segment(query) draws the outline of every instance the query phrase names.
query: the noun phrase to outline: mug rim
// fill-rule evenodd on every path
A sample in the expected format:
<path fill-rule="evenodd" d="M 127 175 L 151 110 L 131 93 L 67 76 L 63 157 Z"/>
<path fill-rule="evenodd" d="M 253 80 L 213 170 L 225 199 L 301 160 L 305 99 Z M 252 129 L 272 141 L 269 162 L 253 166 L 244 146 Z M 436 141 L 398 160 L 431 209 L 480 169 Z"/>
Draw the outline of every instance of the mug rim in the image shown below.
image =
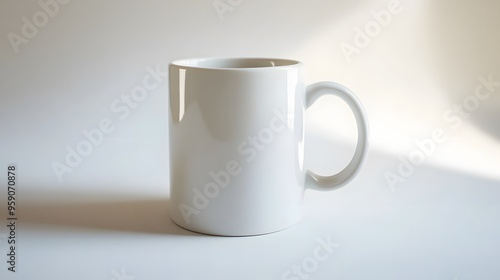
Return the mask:
<path fill-rule="evenodd" d="M 259 70 L 270 69 L 296 67 L 302 64 L 300 61 L 291 59 L 264 57 L 202 57 L 198 58 L 191 58 L 179 59 L 171 61 L 169 65 L 174 66 L 196 69 L 221 70 L 240 71 L 261 69 Z M 236 65 L 234 66 L 224 66 L 226 65 Z"/>

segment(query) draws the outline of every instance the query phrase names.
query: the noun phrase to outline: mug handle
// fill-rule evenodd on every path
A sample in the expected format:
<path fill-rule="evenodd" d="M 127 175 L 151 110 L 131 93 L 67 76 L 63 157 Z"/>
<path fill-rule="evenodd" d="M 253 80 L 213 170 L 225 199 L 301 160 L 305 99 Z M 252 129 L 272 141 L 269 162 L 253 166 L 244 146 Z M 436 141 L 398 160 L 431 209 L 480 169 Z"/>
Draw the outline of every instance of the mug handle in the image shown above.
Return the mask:
<path fill-rule="evenodd" d="M 320 176 L 307 169 L 305 175 L 305 188 L 324 191 L 337 189 L 349 183 L 358 173 L 366 157 L 368 146 L 368 125 L 363 108 L 359 100 L 352 91 L 340 84 L 332 82 L 318 82 L 307 87 L 305 95 L 305 109 L 309 108 L 319 97 L 330 94 L 338 97 L 348 104 L 354 115 L 356 120 L 358 131 L 358 139 L 354 155 L 351 161 L 345 168 L 335 175 L 327 176 Z"/>

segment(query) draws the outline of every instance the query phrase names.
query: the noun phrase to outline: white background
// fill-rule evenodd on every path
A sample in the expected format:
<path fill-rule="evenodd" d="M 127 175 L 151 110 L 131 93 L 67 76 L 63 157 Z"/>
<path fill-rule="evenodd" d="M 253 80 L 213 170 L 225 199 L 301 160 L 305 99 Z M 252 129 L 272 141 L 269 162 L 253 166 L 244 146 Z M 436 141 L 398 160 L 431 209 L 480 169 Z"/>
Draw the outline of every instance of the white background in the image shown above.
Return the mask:
<path fill-rule="evenodd" d="M 356 28 L 364 30 L 391 1 L 228 1 L 236 5 L 219 17 L 212 0 L 140 1 L 68 1 L 20 45 L 12 44 L 8 33 L 23 35 L 24 17 L 33 24 L 33 16 L 43 10 L 37 1 L 0 1 L 0 114 L 0 169 L 1 190 L 0 271 L 1 279 L 132 279 L 282 279 L 285 272 L 312 256 L 318 239 L 330 237 L 340 246 L 307 277 L 311 279 L 498 279 L 500 254 L 500 124 L 500 86 L 456 127 L 442 116 L 456 104 L 473 95 L 481 77 L 500 81 L 500 6 L 498 1 L 400 0 L 401 11 L 373 33 L 369 43 L 347 57 L 342 50 L 343 43 L 355 46 Z M 177 228 L 168 218 L 168 150 L 167 119 L 168 83 L 166 78 L 122 121 L 110 106 L 142 82 L 148 67 L 165 70 L 172 59 L 206 56 L 247 56 L 292 58 L 305 62 L 307 83 L 330 79 L 350 87 L 363 101 L 370 123 L 371 152 L 360 176 L 344 189 L 329 193 L 306 192 L 306 217 L 302 223 L 276 234 L 247 238 L 226 238 L 203 236 Z M 325 174 L 340 169 L 351 157 L 356 134 L 352 114 L 336 98 L 323 98 L 307 113 L 307 164 Z M 8 272 L 4 257 L 7 251 L 6 167 L 14 163 L 18 170 L 18 273 Z M 54 162 L 65 163 L 66 147 L 74 148 L 85 139 L 81 131 L 96 129 L 106 117 L 116 126 L 71 173 L 65 173 L 59 181 L 53 168 Z M 397 174 L 400 162 L 419 149 L 414 142 L 429 138 L 435 129 L 442 129 L 447 136 L 415 171 L 391 188 L 385 177 L 388 171 Z"/>

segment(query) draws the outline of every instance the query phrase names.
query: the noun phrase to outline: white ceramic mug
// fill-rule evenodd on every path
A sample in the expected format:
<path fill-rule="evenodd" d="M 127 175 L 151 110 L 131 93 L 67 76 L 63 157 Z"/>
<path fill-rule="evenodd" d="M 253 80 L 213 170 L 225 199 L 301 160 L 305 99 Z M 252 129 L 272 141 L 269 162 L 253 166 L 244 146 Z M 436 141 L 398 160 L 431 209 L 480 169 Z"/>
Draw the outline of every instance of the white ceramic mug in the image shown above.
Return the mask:
<path fill-rule="evenodd" d="M 303 196 L 306 189 L 331 190 L 347 184 L 358 173 L 367 152 L 367 123 L 363 109 L 357 97 L 346 87 L 332 82 L 321 82 L 305 87 L 302 78 L 302 63 L 294 60 L 261 58 L 205 58 L 172 61 L 169 68 L 170 90 L 169 133 L 170 147 L 170 216 L 175 223 L 184 228 L 206 234 L 230 236 L 241 236 L 263 234 L 281 230 L 296 224 L 303 217 Z M 304 112 L 321 96 L 330 94 L 337 96 L 344 100 L 353 111 L 358 127 L 358 140 L 354 155 L 350 163 L 337 174 L 329 176 L 319 176 L 304 166 Z"/>

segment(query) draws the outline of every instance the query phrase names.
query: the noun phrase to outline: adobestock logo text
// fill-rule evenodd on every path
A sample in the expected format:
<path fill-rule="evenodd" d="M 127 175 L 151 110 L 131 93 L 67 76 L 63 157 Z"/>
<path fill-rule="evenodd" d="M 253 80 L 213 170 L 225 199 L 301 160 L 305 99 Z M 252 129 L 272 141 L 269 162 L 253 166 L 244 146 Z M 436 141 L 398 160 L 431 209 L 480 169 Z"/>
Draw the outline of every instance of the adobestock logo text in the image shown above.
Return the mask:
<path fill-rule="evenodd" d="M 70 173 L 76 168 L 82 164 L 84 158 L 88 157 L 96 147 L 102 144 L 106 135 L 112 133 L 115 129 L 115 122 L 110 118 L 102 118 L 99 122 L 97 127 L 89 130 L 83 129 L 81 132 L 84 139 L 72 146 L 68 145 L 65 147 L 66 153 L 64 164 L 57 161 L 52 162 L 52 168 L 59 181 L 63 183 L 63 174 Z M 158 88 L 160 85 L 168 76 L 168 72 L 162 72 L 159 65 L 154 68 L 147 66 L 146 69 L 147 75 L 144 76 L 141 84 L 133 87 L 129 93 L 124 93 L 118 98 L 114 99 L 110 105 L 110 111 L 115 114 L 118 120 L 123 121 L 127 119 L 130 115 L 132 110 L 137 109 L 140 104 L 149 96 L 151 92 Z"/>
<path fill-rule="evenodd" d="M 214 0 L 212 4 L 218 16 L 221 21 L 224 21 L 225 17 L 225 13 L 234 11 L 236 7 L 240 6 L 242 4 L 243 0 L 224 0 L 226 1 L 220 0 Z"/>
<path fill-rule="evenodd" d="M 446 131 L 446 127 L 437 127 L 430 133 L 430 137 L 420 140 L 415 140 L 416 148 L 411 151 L 407 156 L 400 156 L 398 167 L 394 172 L 390 171 L 385 172 L 384 176 L 388 185 L 392 192 L 395 192 L 398 184 L 402 183 L 415 172 L 416 168 L 424 163 L 428 158 L 434 154 L 438 147 L 448 140 L 448 135 Z M 452 106 L 442 114 L 443 121 L 453 130 L 457 130 L 463 125 L 464 121 L 470 117 L 472 113 L 479 109 L 481 102 L 487 101 L 500 87 L 500 82 L 493 80 L 493 75 L 489 74 L 487 77 L 481 76 L 478 77 L 478 83 L 475 88 L 474 92 L 464 97 L 461 103 L 452 104 Z"/>
<path fill-rule="evenodd" d="M 361 51 L 370 45 L 373 39 L 381 33 L 383 29 L 389 26 L 393 19 L 393 16 L 399 15 L 403 11 L 403 7 L 398 0 L 391 0 L 387 5 L 387 9 L 383 9 L 379 11 L 372 11 L 371 13 L 372 19 L 365 23 L 364 27 L 362 29 L 358 27 L 354 28 L 355 33 L 352 44 L 344 42 L 342 42 L 339 46 L 342 52 L 348 63 L 351 63 L 353 54 L 359 55 Z"/>
<path fill-rule="evenodd" d="M 190 224 L 192 215 L 199 215 L 201 211 L 209 206 L 211 199 L 215 199 L 219 195 L 220 191 L 228 186 L 233 178 L 243 171 L 242 163 L 233 159 L 226 162 L 225 169 L 217 172 L 210 171 L 208 176 L 212 179 L 204 185 L 201 189 L 196 187 L 192 189 L 193 193 L 192 204 L 188 205 L 184 203 L 180 203 L 178 207 L 183 217 L 186 224 Z M 251 135 L 245 140 L 239 143 L 237 150 L 238 155 L 245 158 L 247 164 L 255 160 L 260 152 L 264 150 L 267 146 L 273 142 L 276 134 L 285 130 L 287 124 L 286 119 L 286 115 L 284 111 L 274 110 L 274 115 L 270 120 L 267 127 L 260 129 L 255 135 Z"/>
<path fill-rule="evenodd" d="M 51 18 L 53 18 L 59 13 L 61 9 L 61 5 L 65 5 L 71 1 L 69 0 L 40 0 L 38 3 L 41 9 L 35 12 L 31 18 L 24 17 L 20 18 L 23 23 L 19 34 L 12 32 L 8 32 L 7 37 L 16 55 L 19 51 L 20 44 L 27 44 L 29 40 L 35 37 L 39 33 L 39 28 L 42 28 L 46 26 Z"/>
<path fill-rule="evenodd" d="M 334 253 L 334 249 L 340 247 L 340 244 L 333 242 L 331 236 L 327 236 L 326 240 L 320 237 L 319 236 L 316 240 L 318 244 L 313 250 L 311 256 L 305 257 L 299 265 L 295 264 L 283 273 L 281 279 L 284 280 L 300 280 L 309 279 L 311 275 L 318 270 L 320 263 L 324 262 Z"/>

